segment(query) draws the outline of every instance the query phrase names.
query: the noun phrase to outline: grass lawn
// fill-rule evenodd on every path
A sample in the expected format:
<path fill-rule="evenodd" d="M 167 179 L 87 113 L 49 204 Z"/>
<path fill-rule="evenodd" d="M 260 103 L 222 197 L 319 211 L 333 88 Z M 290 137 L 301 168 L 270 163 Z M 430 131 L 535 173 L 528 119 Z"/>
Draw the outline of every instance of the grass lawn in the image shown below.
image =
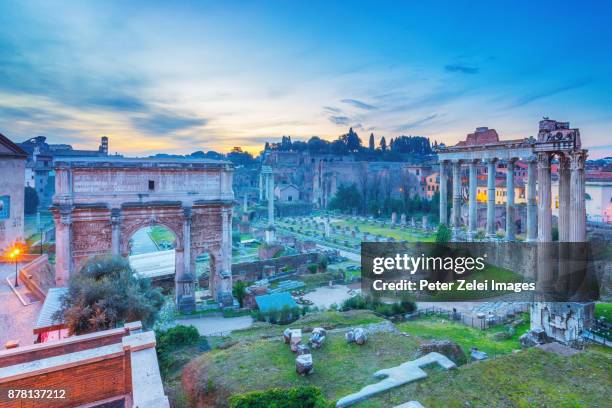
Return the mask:
<path fill-rule="evenodd" d="M 350 220 L 334 221 L 331 225 L 344 227 L 348 225 L 349 227 L 357 226 L 361 232 L 366 232 L 369 234 L 374 234 L 393 238 L 399 241 L 418 242 L 434 242 L 436 238 L 434 234 L 403 230 L 399 228 L 394 229 L 392 228 L 375 225 L 357 221 Z"/>
<path fill-rule="evenodd" d="M 154 242 L 159 246 L 161 242 L 165 241 L 174 243 L 175 239 L 174 234 L 168 229 L 164 227 L 160 226 L 152 226 L 149 230 L 149 235 Z"/>
<path fill-rule="evenodd" d="M 482 330 L 466 326 L 466 325 L 448 320 L 442 317 L 430 316 L 404 322 L 397 324 L 398 329 L 406 333 L 425 339 L 445 339 L 454 341 L 462 347 L 468 356 L 471 347 L 477 347 L 478 349 L 487 353 L 491 356 L 510 353 L 515 349 L 520 349 L 519 337 L 529 329 L 529 320 L 527 314 L 523 314 L 524 323 L 520 325 L 516 328 L 516 333 L 510 338 L 503 340 L 494 340 L 494 334 L 506 330 L 506 325 L 500 325 L 487 330 Z"/>
<path fill-rule="evenodd" d="M 280 338 L 281 330 L 277 334 L 275 339 L 261 340 L 251 343 L 240 343 L 226 350 L 215 350 L 204 354 L 192 363 L 187 370 L 195 373 L 200 384 L 205 384 L 210 391 L 206 399 L 209 405 L 203 406 L 224 406 L 227 397 L 232 394 L 275 387 L 288 387 L 302 385 L 314 385 L 320 387 L 328 398 L 334 400 L 355 391 L 371 382 L 373 371 L 396 365 L 410 358 L 418 346 L 418 340 L 390 333 L 380 333 L 371 337 L 363 347 L 346 343 L 343 333 L 333 333 L 329 334 L 323 347 L 319 350 L 313 350 L 314 372 L 308 376 L 299 376 L 295 371 L 295 355 Z"/>
<path fill-rule="evenodd" d="M 392 407 L 411 400 L 417 400 L 427 407 L 518 407 L 547 406 L 554 407 L 605 406 L 603 402 L 612 398 L 612 380 L 608 372 L 612 367 L 612 355 L 595 347 L 572 357 L 563 357 L 536 349 L 522 350 L 518 354 L 511 351 L 518 348 L 518 338 L 527 328 L 527 323 L 519 327 L 515 336 L 507 340 L 494 341 L 492 330 L 484 332 L 437 318 L 427 318 L 399 324 L 398 328 L 412 335 L 407 337 L 394 333 L 377 333 L 370 336 L 365 346 L 346 344 L 343 333 L 330 333 L 322 349 L 313 351 L 315 367 L 311 375 L 302 378 L 295 373 L 295 356 L 282 341 L 280 335 L 285 327 L 259 323 L 249 329 L 235 332 L 229 337 L 208 342 L 216 349 L 194 358 L 183 372 L 183 384 L 192 392 L 197 389 L 202 397 L 200 406 L 226 406 L 228 395 L 273 387 L 292 387 L 302 385 L 314 385 L 321 388 L 327 398 L 333 401 L 375 381 L 371 375 L 379 369 L 391 367 L 412 359 L 422 339 L 452 339 L 466 349 L 474 345 L 496 357 L 483 362 L 468 364 L 448 372 L 433 367 L 427 368 L 428 378 L 387 392 L 357 404 L 357 408 Z M 328 327 L 354 326 L 381 320 L 366 311 L 354 311 L 349 313 L 331 312 L 309 315 L 290 325 L 292 327 L 314 327 L 320 325 Z"/>
<path fill-rule="evenodd" d="M 491 360 L 462 366 L 451 372 L 434 371 L 427 379 L 401 387 L 356 406 L 357 408 L 372 407 L 392 407 L 410 400 L 417 400 L 427 408 L 500 407 L 573 407 L 606 407 L 612 399 L 612 378 L 609 373 L 612 368 L 612 357 L 595 349 L 569 357 L 565 357 L 535 349 L 530 349 Z"/>
<path fill-rule="evenodd" d="M 612 303 L 597 303 L 595 306 L 595 317 L 597 318 L 604 317 L 606 322 L 608 323 L 612 323 Z"/>

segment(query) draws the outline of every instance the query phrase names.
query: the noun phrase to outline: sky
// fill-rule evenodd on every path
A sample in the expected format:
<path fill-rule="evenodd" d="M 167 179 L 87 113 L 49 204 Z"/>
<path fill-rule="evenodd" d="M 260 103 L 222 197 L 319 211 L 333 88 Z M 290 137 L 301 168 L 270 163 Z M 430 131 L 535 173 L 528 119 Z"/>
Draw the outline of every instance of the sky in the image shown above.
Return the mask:
<path fill-rule="evenodd" d="M 612 156 L 612 2 L 519 1 L 505 2 L 449 1 L 371 1 L 249 1 L 187 2 L 121 1 L 4 1 L 0 2 L 0 132 L 17 142 L 42 134 L 52 143 L 70 143 L 76 148 L 96 149 L 102 134 L 110 137 L 110 150 L 129 156 L 214 150 L 225 152 L 238 145 L 256 154 L 266 141 L 278 141 L 283 134 L 303 141 L 314 135 L 331 140 L 353 127 L 366 144 L 371 131 L 377 136 L 421 135 L 452 145 L 481 125 L 496 129 L 503 140 L 537 135 L 538 121 L 544 116 L 563 121 L 581 129 L 583 146 L 589 149 L 591 158 Z"/>

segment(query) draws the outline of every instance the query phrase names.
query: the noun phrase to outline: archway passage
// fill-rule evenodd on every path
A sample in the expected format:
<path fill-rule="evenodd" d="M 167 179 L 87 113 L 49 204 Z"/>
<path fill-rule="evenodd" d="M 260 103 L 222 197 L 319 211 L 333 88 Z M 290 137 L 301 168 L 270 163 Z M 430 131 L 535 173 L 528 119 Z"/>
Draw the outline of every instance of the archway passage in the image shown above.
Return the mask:
<path fill-rule="evenodd" d="M 173 281 L 176 270 L 176 247 L 177 239 L 173 232 L 168 228 L 162 225 L 153 225 L 138 229 L 129 240 L 129 263 L 139 276 L 157 280 L 171 278 Z"/>

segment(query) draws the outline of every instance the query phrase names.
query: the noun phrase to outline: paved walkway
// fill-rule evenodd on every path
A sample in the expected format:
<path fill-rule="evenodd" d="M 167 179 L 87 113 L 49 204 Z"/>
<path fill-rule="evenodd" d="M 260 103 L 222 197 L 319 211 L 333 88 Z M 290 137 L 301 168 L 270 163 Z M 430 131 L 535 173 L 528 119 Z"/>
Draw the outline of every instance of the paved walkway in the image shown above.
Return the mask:
<path fill-rule="evenodd" d="M 192 325 L 197 328 L 199 333 L 204 336 L 219 335 L 226 335 L 235 330 L 245 329 L 251 327 L 253 323 L 253 320 L 251 316 L 244 316 L 229 318 L 225 318 L 221 316 L 206 316 L 202 317 L 176 320 L 175 325 Z"/>
<path fill-rule="evenodd" d="M 7 276 L 14 277 L 14 264 L 0 263 L 0 349 L 4 349 L 4 344 L 9 340 L 19 340 L 21 345 L 28 345 L 33 344 L 35 337 L 32 332 L 40 310 L 42 306 L 42 302 L 33 303 L 24 307 L 6 281 Z"/>
<path fill-rule="evenodd" d="M 156 245 L 149 235 L 149 228 L 142 228 L 132 235 L 131 255 L 135 255 L 153 252 L 159 251 Z"/>
<path fill-rule="evenodd" d="M 345 285 L 335 285 L 331 287 L 327 286 L 322 286 L 315 289 L 315 290 L 304 295 L 304 298 L 312 301 L 314 306 L 321 308 L 328 308 L 334 303 L 341 307 L 343 301 L 351 297 L 349 293 L 349 287 Z"/>
<path fill-rule="evenodd" d="M 170 250 L 133 255 L 129 257 L 130 264 L 134 270 L 142 276 L 148 278 L 152 278 L 173 275 L 175 272 L 175 249 Z"/>

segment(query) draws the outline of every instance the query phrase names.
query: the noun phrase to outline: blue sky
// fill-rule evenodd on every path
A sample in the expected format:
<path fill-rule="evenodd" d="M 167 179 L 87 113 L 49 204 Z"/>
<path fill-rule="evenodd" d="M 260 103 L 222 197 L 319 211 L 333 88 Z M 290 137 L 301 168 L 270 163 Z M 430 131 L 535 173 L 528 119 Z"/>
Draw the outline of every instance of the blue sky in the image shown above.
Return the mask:
<path fill-rule="evenodd" d="M 181 153 L 213 149 L 225 151 L 239 145 L 257 152 L 266 140 L 276 140 L 283 134 L 300 140 L 315 135 L 331 139 L 353 126 L 365 141 L 370 132 L 388 137 L 404 134 L 423 135 L 452 144 L 480 125 L 496 128 L 503 139 L 525 137 L 537 134 L 537 123 L 543 115 L 568 122 L 581 129 L 583 144 L 590 149 L 592 158 L 612 154 L 612 45 L 612 2 L 589 2 L 441 2 L 262 2 L 58 2 L 0 1 L 0 132 L 19 141 L 42 133 L 55 142 L 95 148 L 101 135 L 111 136 L 111 150 L 141 156 L 159 151 Z"/>

